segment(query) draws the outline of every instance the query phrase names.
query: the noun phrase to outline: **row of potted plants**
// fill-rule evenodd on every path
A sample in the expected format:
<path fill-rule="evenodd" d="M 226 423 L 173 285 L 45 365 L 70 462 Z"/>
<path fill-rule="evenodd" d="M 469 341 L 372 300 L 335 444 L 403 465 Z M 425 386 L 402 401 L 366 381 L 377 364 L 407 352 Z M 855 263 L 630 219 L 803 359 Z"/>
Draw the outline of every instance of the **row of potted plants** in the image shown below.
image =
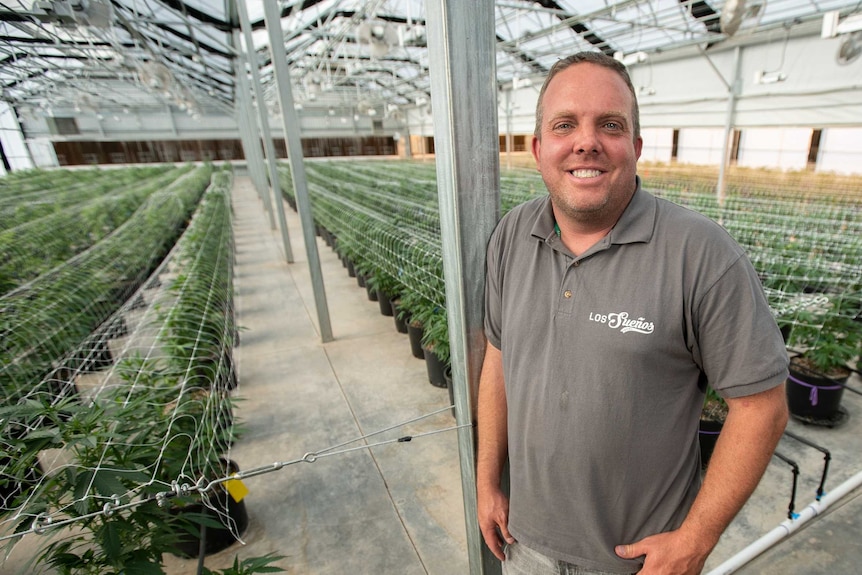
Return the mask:
<path fill-rule="evenodd" d="M 160 171 L 144 179 L 126 182 L 128 175 L 121 170 L 115 187 L 98 196 L 7 229 L 0 234 L 0 295 L 4 294 L 64 262 L 94 245 L 127 221 L 149 196 L 168 185 L 192 168 L 184 167 L 169 171 Z"/>
<path fill-rule="evenodd" d="M 97 244 L 18 289 L 0 297 L 0 388 L 3 394 L 1 405 L 14 405 L 28 398 L 51 401 L 70 388 L 65 373 L 91 366 L 103 349 L 91 335 L 110 328 L 107 321 L 160 263 L 184 229 L 210 179 L 212 167 L 200 167 L 176 180 L 162 190 L 151 195 L 130 219 Z"/>
<path fill-rule="evenodd" d="M 64 573 L 78 575 L 102 573 L 164 573 L 164 554 L 194 555 L 211 553 L 229 546 L 249 523 L 244 504 L 219 484 L 201 495 L 192 488 L 239 471 L 226 456 L 236 435 L 230 391 L 236 380 L 231 354 L 236 332 L 232 289 L 233 245 L 230 202 L 230 172 L 216 172 L 190 225 L 171 254 L 168 266 L 161 266 L 162 280 L 148 282 L 153 300 L 133 330 L 122 336 L 126 341 L 116 361 L 86 404 L 71 396 L 49 403 L 35 402 L 3 408 L 3 413 L 13 414 L 22 426 L 42 432 L 24 434 L 15 444 L 19 461 L 50 447 L 64 452 L 67 463 L 45 474 L 15 512 L 21 530 L 40 518 L 78 518 L 75 528 L 62 538 L 48 541 L 39 553 L 39 561 Z M 267 556 L 235 561 L 234 566 L 217 573 L 278 572 L 271 564 L 280 557 Z M 121 312 L 129 317 L 131 307 L 125 306 Z M 6 470 L 22 473 L 13 465 Z"/>
<path fill-rule="evenodd" d="M 814 370 L 828 373 L 839 364 L 845 368 L 858 357 L 860 344 L 859 301 L 862 278 L 862 215 L 844 193 L 849 187 L 810 190 L 792 187 L 796 181 L 782 177 L 781 186 L 772 185 L 768 178 L 736 179 L 722 203 L 714 196 L 715 178 L 703 178 L 697 171 L 674 178 L 661 173 L 652 180 L 648 169 L 643 185 L 660 196 L 699 211 L 719 222 L 743 245 L 761 277 L 772 308 L 794 356 L 794 363 L 806 362 Z M 413 297 L 426 302 L 425 310 L 445 310 L 434 165 L 427 163 L 395 162 L 313 162 L 308 169 L 313 216 L 337 251 L 373 276 L 376 285 L 397 285 L 407 310 Z M 528 199 L 547 193 L 539 176 L 533 172 L 515 170 L 501 174 L 501 200 L 503 212 Z M 800 186 L 811 182 L 809 177 L 799 177 Z M 283 190 L 291 189 L 287 178 Z"/>
<path fill-rule="evenodd" d="M 88 169 L 84 170 L 47 170 L 39 169 L 22 172 L 15 171 L 3 177 L 0 183 L 0 230 L 8 229 L 99 197 L 119 187 L 132 184 L 140 180 L 145 180 L 171 169 L 166 166 L 145 166 L 113 170 Z"/>
<path fill-rule="evenodd" d="M 434 180 L 402 180 L 402 184 L 389 173 L 383 174 L 374 162 L 358 165 L 332 162 L 309 164 L 307 171 L 313 214 L 319 233 L 344 261 L 349 273 L 357 276 L 357 283 L 367 289 L 369 298 L 379 302 L 382 314 L 394 316 L 397 325 L 401 324 L 410 337 L 412 355 L 427 362 L 430 383 L 439 387 L 446 387 L 444 376 L 450 361 L 438 213 L 435 187 L 430 187 Z M 282 169 L 282 187 L 289 202 L 294 205 L 288 170 Z"/>

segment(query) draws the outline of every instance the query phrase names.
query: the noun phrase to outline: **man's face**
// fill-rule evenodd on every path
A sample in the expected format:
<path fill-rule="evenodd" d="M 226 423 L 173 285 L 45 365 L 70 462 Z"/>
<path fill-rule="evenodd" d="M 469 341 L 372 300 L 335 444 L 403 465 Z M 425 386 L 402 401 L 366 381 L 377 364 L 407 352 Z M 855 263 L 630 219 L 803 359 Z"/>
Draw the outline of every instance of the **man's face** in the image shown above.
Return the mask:
<path fill-rule="evenodd" d="M 558 73 L 550 82 L 544 94 L 540 138 L 533 138 L 532 151 L 544 181 L 549 190 L 557 218 L 568 218 L 574 223 L 585 224 L 592 228 L 612 226 L 624 210 L 635 190 L 636 163 L 642 150 L 642 139 L 633 137 L 632 96 L 623 79 L 614 71 L 592 63 L 577 63 Z"/>

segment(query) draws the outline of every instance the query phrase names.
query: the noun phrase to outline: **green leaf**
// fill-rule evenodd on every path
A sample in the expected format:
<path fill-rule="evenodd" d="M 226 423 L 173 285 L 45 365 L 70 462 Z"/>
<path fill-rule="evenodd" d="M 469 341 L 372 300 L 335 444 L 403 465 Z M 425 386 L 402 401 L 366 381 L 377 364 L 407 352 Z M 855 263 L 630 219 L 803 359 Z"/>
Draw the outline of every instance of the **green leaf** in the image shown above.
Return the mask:
<path fill-rule="evenodd" d="M 126 487 L 117 477 L 114 471 L 111 470 L 99 469 L 95 474 L 93 478 L 93 488 L 101 495 L 107 496 L 120 495 L 127 491 Z"/>
<path fill-rule="evenodd" d="M 118 530 L 117 521 L 113 520 L 105 523 L 97 535 L 100 544 L 109 562 L 115 565 L 119 559 L 122 549 L 122 545 Z"/>

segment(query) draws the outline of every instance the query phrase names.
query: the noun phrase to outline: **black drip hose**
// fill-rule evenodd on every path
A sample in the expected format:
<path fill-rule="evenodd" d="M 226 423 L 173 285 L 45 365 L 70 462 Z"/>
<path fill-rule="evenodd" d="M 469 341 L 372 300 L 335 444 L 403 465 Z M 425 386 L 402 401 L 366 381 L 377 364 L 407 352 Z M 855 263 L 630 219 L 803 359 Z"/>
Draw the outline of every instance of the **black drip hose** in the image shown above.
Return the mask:
<path fill-rule="evenodd" d="M 791 496 L 788 508 L 788 518 L 794 520 L 798 518 L 798 514 L 794 513 L 795 507 L 795 501 L 798 481 L 798 477 L 800 472 L 797 463 L 783 455 L 778 451 L 774 451 L 774 455 L 791 466 L 792 472 L 792 485 Z"/>
<path fill-rule="evenodd" d="M 816 500 L 819 501 L 825 492 L 825 483 L 831 458 L 829 450 L 806 439 L 789 431 L 785 430 L 784 434 L 791 438 L 817 450 L 824 454 L 824 465 L 820 483 L 817 490 L 816 496 Z"/>

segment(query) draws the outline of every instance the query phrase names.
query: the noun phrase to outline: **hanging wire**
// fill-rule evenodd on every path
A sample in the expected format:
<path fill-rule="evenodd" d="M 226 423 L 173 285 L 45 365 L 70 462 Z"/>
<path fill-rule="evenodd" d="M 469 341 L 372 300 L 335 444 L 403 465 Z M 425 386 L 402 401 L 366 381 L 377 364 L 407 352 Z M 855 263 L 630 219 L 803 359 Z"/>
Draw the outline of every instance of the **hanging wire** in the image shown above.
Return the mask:
<path fill-rule="evenodd" d="M 205 495 L 215 487 L 231 480 L 241 480 L 281 470 L 286 467 L 300 463 L 314 463 L 322 458 L 336 456 L 396 443 L 407 443 L 413 440 L 467 427 L 472 427 L 472 424 L 455 425 L 424 432 L 412 434 L 349 448 L 345 446 L 422 420 L 452 409 L 451 405 L 414 418 L 313 452 L 308 452 L 301 457 L 254 468 L 211 480 L 202 477 L 194 485 L 173 481 L 170 489 L 124 504 L 120 502 L 120 495 L 115 495 L 105 502 L 100 510 L 77 517 L 59 520 L 47 513 L 40 513 L 34 519 L 30 528 L 10 535 L 0 536 L 0 542 L 19 538 L 25 535 L 32 534 L 42 535 L 52 530 L 90 520 L 100 516 L 110 517 L 117 513 L 154 501 L 161 506 L 165 506 L 170 499 L 189 496 L 196 494 Z"/>

